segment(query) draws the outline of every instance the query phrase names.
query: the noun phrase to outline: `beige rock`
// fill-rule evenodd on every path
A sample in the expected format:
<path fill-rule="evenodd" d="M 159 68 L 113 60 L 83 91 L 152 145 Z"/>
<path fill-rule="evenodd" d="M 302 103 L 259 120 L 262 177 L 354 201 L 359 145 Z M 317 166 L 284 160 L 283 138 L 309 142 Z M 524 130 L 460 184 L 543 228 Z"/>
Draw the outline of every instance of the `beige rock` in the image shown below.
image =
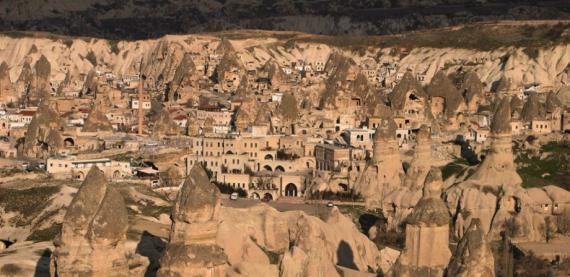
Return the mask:
<path fill-rule="evenodd" d="M 422 125 L 418 133 L 416 138 L 417 142 L 414 153 L 414 156 L 406 173 L 406 176 L 404 180 L 404 186 L 413 189 L 418 189 L 422 187 L 433 162 L 433 159 L 431 151 L 431 143 L 430 133 L 426 125 Z"/>
<path fill-rule="evenodd" d="M 63 139 L 61 136 L 61 132 L 63 127 L 63 123 L 57 111 L 51 107 L 47 101 L 41 104 L 29 125 L 26 134 L 22 152 L 25 157 L 36 158 L 45 157 L 49 154 L 57 153 L 57 152 L 63 145 Z"/>
<path fill-rule="evenodd" d="M 242 262 L 233 267 L 227 274 L 228 277 L 241 277 L 239 276 L 248 277 L 275 277 L 280 276 L 278 267 L 275 265 L 267 264 L 263 264 L 248 262 Z"/>
<path fill-rule="evenodd" d="M 68 208 L 64 219 L 60 236 L 54 243 L 56 247 L 52 261 L 52 271 L 56 272 L 58 276 L 129 276 L 129 269 L 124 245 L 128 223 L 127 210 L 122 197 L 118 191 L 107 184 L 104 173 L 96 167 L 92 167 Z"/>
<path fill-rule="evenodd" d="M 460 241 L 457 247 L 454 255 L 447 272 L 448 276 L 468 277 L 472 276 L 477 277 L 491 277 L 495 276 L 495 268 L 493 255 L 486 239 L 485 232 L 479 220 L 477 219 L 472 221 L 470 226 L 463 237 Z"/>
<path fill-rule="evenodd" d="M 388 247 L 384 247 L 379 253 L 380 260 L 379 263 L 380 269 L 385 273 L 389 272 L 392 267 L 396 262 L 400 254 L 400 251 Z"/>
<path fill-rule="evenodd" d="M 113 128 L 111 123 L 103 112 L 99 107 L 100 106 L 95 106 L 91 111 L 85 121 L 82 131 L 87 132 L 112 132 Z"/>
<path fill-rule="evenodd" d="M 163 108 L 160 113 L 157 120 L 155 121 L 152 133 L 154 138 L 162 138 L 166 136 L 172 136 L 180 134 L 180 129 L 178 125 L 173 121 L 167 109 Z"/>
<path fill-rule="evenodd" d="M 434 167 L 430 171 L 425 181 L 423 197 L 408 218 L 406 230 L 406 245 L 396 264 L 388 274 L 388 276 L 442 276 L 451 256 L 449 248 L 449 212 L 444 202 L 439 197 L 443 183 L 440 170 Z"/>
<path fill-rule="evenodd" d="M 227 257 L 223 250 L 215 242 L 218 230 L 219 220 L 219 211 L 221 203 L 220 192 L 209 180 L 205 171 L 201 165 L 195 165 L 183 185 L 178 194 L 175 205 L 172 211 L 172 225 L 168 244 L 160 261 L 161 267 L 156 276 L 209 276 L 216 277 L 225 275 L 227 264 Z"/>
<path fill-rule="evenodd" d="M 400 158 L 395 134 L 397 127 L 393 119 L 384 119 L 378 127 L 374 136 L 373 156 L 371 163 L 368 164 L 363 172 L 359 177 L 355 185 L 355 191 L 363 196 L 366 202 L 367 207 L 381 207 L 383 197 L 395 189 L 401 186 L 404 175 L 402 164 Z"/>
<path fill-rule="evenodd" d="M 509 99 L 505 97 L 501 101 L 495 113 L 491 126 L 491 148 L 488 154 L 472 176 L 467 180 L 469 181 L 484 186 L 498 187 L 503 186 L 517 186 L 522 183 L 522 179 L 517 173 L 513 158 L 510 119 L 511 121 L 510 104 Z"/>
<path fill-rule="evenodd" d="M 335 207 L 330 213 L 326 221 L 305 214 L 299 211 L 279 212 L 272 208 L 262 204 L 246 209 L 222 208 L 220 228 L 217 239 L 218 244 L 223 247 L 231 264 L 236 265 L 253 260 L 256 264 L 271 265 L 279 266 L 280 276 L 327 276 L 339 276 L 334 266 L 339 265 L 365 272 L 369 268 L 376 270 L 378 266 L 378 251 L 375 245 L 364 236 L 346 216 L 342 215 Z M 266 255 L 265 259 L 261 256 L 262 252 Z"/>

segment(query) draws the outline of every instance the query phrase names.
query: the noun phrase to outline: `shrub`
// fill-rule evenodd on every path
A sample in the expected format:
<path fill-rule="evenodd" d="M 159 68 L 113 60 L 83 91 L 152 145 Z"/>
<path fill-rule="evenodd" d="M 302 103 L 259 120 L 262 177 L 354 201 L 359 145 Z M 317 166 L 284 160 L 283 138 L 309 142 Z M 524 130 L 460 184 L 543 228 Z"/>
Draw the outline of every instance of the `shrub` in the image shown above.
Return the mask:
<path fill-rule="evenodd" d="M 247 192 L 243 189 L 241 187 L 235 188 L 232 186 L 226 183 L 216 182 L 213 183 L 217 186 L 221 193 L 226 194 L 231 194 L 235 192 L 237 192 L 240 197 L 243 198 L 247 197 Z"/>
<path fill-rule="evenodd" d="M 329 190 L 313 192 L 310 196 L 311 201 L 312 200 L 326 200 L 349 201 L 363 201 L 363 196 L 358 193 L 357 193 L 352 189 L 348 190 L 350 191 L 341 191 L 333 192 Z"/>
<path fill-rule="evenodd" d="M 13 277 L 14 276 L 18 276 L 22 274 L 22 270 L 18 265 L 14 264 L 4 264 L 0 270 L 0 272 L 3 274 L 1 275 Z"/>
<path fill-rule="evenodd" d="M 58 235 L 61 230 L 62 225 L 63 224 L 59 223 L 57 224 L 53 224 L 53 225 L 49 227 L 44 229 L 36 230 L 29 235 L 26 240 L 37 242 L 44 241 L 51 241 Z"/>
<path fill-rule="evenodd" d="M 557 216 L 557 223 L 558 231 L 563 234 L 565 235 L 570 233 L 570 211 L 569 209 L 565 209 L 561 214 Z"/>
<path fill-rule="evenodd" d="M 109 47 L 112 53 L 116 54 L 117 56 L 120 52 L 120 50 L 118 46 L 119 41 L 115 40 L 111 40 L 107 43 L 109 43 Z"/>
<path fill-rule="evenodd" d="M 51 196 L 59 191 L 59 187 L 55 186 L 46 186 L 44 187 L 37 187 L 19 190 L 17 189 L 0 189 L 0 201 L 6 212 L 19 212 L 23 217 L 16 223 L 19 225 L 26 225 L 29 218 L 40 213 L 49 203 L 49 200 Z"/>

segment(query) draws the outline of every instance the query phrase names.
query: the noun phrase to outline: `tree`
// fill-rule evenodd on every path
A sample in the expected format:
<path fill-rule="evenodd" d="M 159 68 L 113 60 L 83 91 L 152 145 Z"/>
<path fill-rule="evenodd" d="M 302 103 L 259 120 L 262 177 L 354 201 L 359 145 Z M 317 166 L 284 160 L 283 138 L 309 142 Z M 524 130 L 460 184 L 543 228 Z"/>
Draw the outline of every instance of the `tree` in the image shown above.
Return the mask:
<path fill-rule="evenodd" d="M 557 216 L 557 224 L 559 232 L 563 234 L 567 234 L 570 233 L 570 209 L 564 209 L 564 210 L 561 214 Z"/>
<path fill-rule="evenodd" d="M 5 264 L 0 270 L 3 276 L 8 276 L 12 277 L 14 276 L 18 276 L 22 274 L 22 270 L 18 265 L 14 264 Z"/>
<path fill-rule="evenodd" d="M 259 189 L 272 189 L 273 186 L 273 182 L 271 177 L 261 176 L 256 179 L 257 187 Z"/>

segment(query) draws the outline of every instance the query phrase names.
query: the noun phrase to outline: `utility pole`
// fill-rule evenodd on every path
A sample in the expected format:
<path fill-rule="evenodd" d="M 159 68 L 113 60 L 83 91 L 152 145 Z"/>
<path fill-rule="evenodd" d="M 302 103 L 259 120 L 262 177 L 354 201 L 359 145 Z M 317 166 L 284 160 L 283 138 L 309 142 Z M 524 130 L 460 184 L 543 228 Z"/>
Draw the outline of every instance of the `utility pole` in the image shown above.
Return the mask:
<path fill-rule="evenodd" d="M 144 118 L 143 103 L 144 83 L 145 76 L 144 78 L 142 71 L 143 60 L 141 57 L 141 61 L 139 71 L 139 79 L 138 100 L 138 135 L 143 135 Z"/>

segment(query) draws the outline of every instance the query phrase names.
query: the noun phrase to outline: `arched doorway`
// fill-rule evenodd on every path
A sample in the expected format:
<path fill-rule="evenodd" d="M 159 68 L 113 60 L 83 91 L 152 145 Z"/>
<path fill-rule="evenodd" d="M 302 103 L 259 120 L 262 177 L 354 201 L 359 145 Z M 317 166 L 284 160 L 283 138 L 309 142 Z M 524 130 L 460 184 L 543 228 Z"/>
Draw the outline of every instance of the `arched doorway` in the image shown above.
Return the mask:
<path fill-rule="evenodd" d="M 275 168 L 275 172 L 279 172 L 277 171 L 281 172 L 285 172 L 285 169 L 281 166 L 280 165 Z"/>
<path fill-rule="evenodd" d="M 271 167 L 272 166 L 266 165 L 264 165 L 263 168 L 268 171 L 272 171 L 271 172 L 273 171 Z"/>
<path fill-rule="evenodd" d="M 340 190 L 346 192 L 348 191 L 348 185 L 343 183 L 339 183 Z"/>
<path fill-rule="evenodd" d="M 260 199 L 260 195 L 256 192 L 254 192 L 251 194 L 251 198 L 254 199 Z"/>
<path fill-rule="evenodd" d="M 122 177 L 120 171 L 117 170 L 113 172 L 113 179 L 118 179 Z"/>
<path fill-rule="evenodd" d="M 273 196 L 269 193 L 265 193 L 263 198 L 265 199 L 272 200 L 273 200 Z"/>
<path fill-rule="evenodd" d="M 296 197 L 298 192 L 297 189 L 296 185 L 292 183 L 290 183 L 286 185 L 285 190 L 285 196 L 287 196 Z"/>
<path fill-rule="evenodd" d="M 273 160 L 273 156 L 270 154 L 266 154 L 264 158 L 266 160 Z"/>
<path fill-rule="evenodd" d="M 80 171 L 76 173 L 75 178 L 78 180 L 83 180 L 84 178 L 84 173 Z"/>
<path fill-rule="evenodd" d="M 74 146 L 74 142 L 73 138 L 66 138 L 64 141 L 64 146 L 67 147 L 72 147 Z"/>

